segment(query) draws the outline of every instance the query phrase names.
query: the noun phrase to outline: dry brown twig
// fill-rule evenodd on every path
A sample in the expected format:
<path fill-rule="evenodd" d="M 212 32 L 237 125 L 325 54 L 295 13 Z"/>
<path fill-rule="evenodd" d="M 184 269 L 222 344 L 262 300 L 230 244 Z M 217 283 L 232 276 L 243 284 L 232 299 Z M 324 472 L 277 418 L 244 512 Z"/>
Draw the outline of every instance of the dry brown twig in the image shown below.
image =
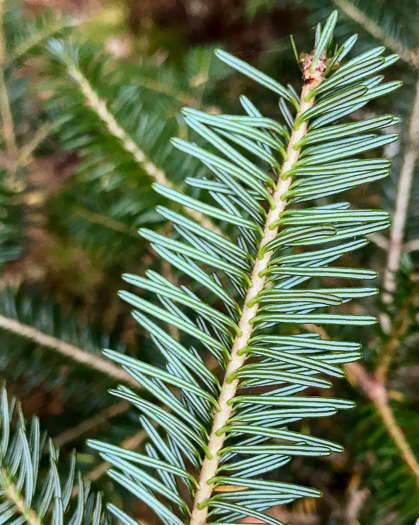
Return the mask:
<path fill-rule="evenodd" d="M 419 488 L 419 466 L 414 453 L 409 444 L 402 430 L 396 420 L 389 404 L 387 389 L 384 384 L 380 382 L 359 363 L 351 363 L 344 366 L 348 377 L 349 381 L 357 387 L 364 395 L 368 399 L 373 402 L 379 415 L 389 434 L 391 436 L 400 452 L 403 459 L 415 477 Z"/>

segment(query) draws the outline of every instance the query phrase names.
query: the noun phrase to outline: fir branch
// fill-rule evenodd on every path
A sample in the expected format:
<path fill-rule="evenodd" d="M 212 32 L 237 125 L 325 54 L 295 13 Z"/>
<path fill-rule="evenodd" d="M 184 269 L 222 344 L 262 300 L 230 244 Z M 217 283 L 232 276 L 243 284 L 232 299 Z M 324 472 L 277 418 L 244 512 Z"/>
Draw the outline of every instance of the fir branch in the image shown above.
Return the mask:
<path fill-rule="evenodd" d="M 24 497 L 22 495 L 17 489 L 16 484 L 12 480 L 4 467 L 1 467 L 1 476 L 4 481 L 1 485 L 4 493 L 7 497 L 14 505 L 19 512 L 25 519 L 27 525 L 42 525 L 43 522 L 40 520 L 36 512 L 32 509 L 27 509 Z"/>
<path fill-rule="evenodd" d="M 76 524 L 84 523 L 88 525 L 94 524 L 111 525 L 112 521 L 106 510 L 103 510 L 102 495 L 91 490 L 90 484 L 85 484 L 80 473 L 76 471 L 76 463 L 75 454 L 72 454 L 65 478 L 59 471 L 59 453 L 52 441 L 48 441 L 48 460 L 49 466 L 44 476 L 44 469 L 40 470 L 40 461 L 44 450 L 45 436 L 41 431 L 39 420 L 36 415 L 28 425 L 25 420 L 20 404 L 14 399 L 8 400 L 6 388 L 3 387 L 0 404 L 0 482 L 1 514 L 0 519 L 2 523 L 25 523 L 29 525 L 43 525 L 45 516 L 51 516 L 50 523 L 59 524 L 69 523 Z M 73 487 L 77 487 L 78 497 L 75 505 L 69 504 Z"/>
<path fill-rule="evenodd" d="M 93 355 L 88 352 L 41 331 L 31 326 L 0 314 L 0 327 L 19 336 L 26 338 L 63 356 L 75 362 L 89 367 L 97 371 L 106 375 L 114 380 L 122 381 L 138 389 L 138 384 L 123 370 L 99 356 Z"/>
<path fill-rule="evenodd" d="M 238 378 L 230 383 L 226 380 L 244 365 L 247 353 L 237 353 L 245 347 L 252 334 L 252 325 L 251 321 L 256 315 L 258 308 L 258 303 L 248 306 L 264 288 L 266 278 L 261 272 L 266 270 L 271 259 L 273 252 L 268 250 L 262 258 L 257 258 L 252 273 L 251 281 L 252 285 L 248 291 L 244 302 L 243 311 L 239 324 L 240 335 L 236 337 L 231 352 L 231 358 L 225 372 L 225 378 L 218 401 L 221 408 L 215 415 L 208 445 L 209 452 L 204 459 L 198 482 L 200 488 L 196 491 L 190 525 L 201 525 L 207 521 L 208 506 L 202 508 L 202 504 L 211 497 L 213 489 L 211 481 L 216 475 L 220 459 L 218 452 L 222 449 L 225 438 L 225 433 L 218 435 L 219 431 L 225 427 L 232 414 L 232 405 L 228 402 L 235 397 L 239 384 Z M 307 134 L 307 120 L 297 128 L 293 130 L 287 149 L 285 161 L 281 169 L 276 191 L 273 196 L 275 207 L 269 211 L 264 228 L 264 234 L 258 252 L 278 235 L 278 226 L 272 227 L 285 209 L 287 201 L 283 197 L 289 189 L 292 182 L 292 176 L 284 180 L 283 175 L 289 171 L 298 160 L 301 148 L 297 149 L 293 148 Z M 306 111 L 313 107 L 315 100 L 314 96 L 307 102 L 312 90 L 320 85 L 322 77 L 315 73 L 309 73 L 310 62 L 304 69 L 307 76 L 300 98 L 300 108 L 295 120 Z"/>
<path fill-rule="evenodd" d="M 400 341 L 413 323 L 412 316 L 408 314 L 412 306 L 415 311 L 419 308 L 418 287 L 416 286 L 404 302 L 402 307 L 399 313 L 391 325 L 391 331 L 387 340 L 382 346 L 377 357 L 375 375 L 378 380 L 382 383 L 386 381 L 394 353 L 400 344 Z"/>
<path fill-rule="evenodd" d="M 33 153 L 38 147 L 50 134 L 54 127 L 54 123 L 50 122 L 46 122 L 41 126 L 36 131 L 32 137 L 24 144 L 22 144 L 18 161 L 20 166 L 25 166 L 31 163 L 33 159 Z"/>
<path fill-rule="evenodd" d="M 147 439 L 148 435 L 145 430 L 141 429 L 133 435 L 128 437 L 123 440 L 119 446 L 124 449 L 129 450 L 135 450 Z M 103 476 L 112 465 L 107 461 L 103 461 L 92 470 L 85 475 L 85 479 L 92 482 L 96 481 Z M 75 496 L 78 494 L 77 487 L 74 487 L 73 496 Z"/>
<path fill-rule="evenodd" d="M 207 190 L 219 208 L 155 183 L 154 190 L 175 202 L 237 226 L 239 235 L 236 243 L 203 228 L 181 214 L 159 205 L 157 211 L 176 226 L 176 234 L 169 238 L 142 227 L 140 233 L 161 257 L 212 292 L 209 304 L 185 285 L 176 286 L 165 277 L 151 270 L 143 277 L 126 273 L 124 280 L 149 292 L 163 305 L 124 291 L 119 295 L 136 309 L 133 316 L 150 334 L 165 361 L 162 368 L 107 349 L 104 354 L 124 366 L 137 381 L 157 399 L 153 403 L 122 387 L 111 393 L 132 403 L 142 412 L 141 421 L 150 439 L 143 454 L 93 440 L 88 443 L 119 470 L 110 470 L 111 477 L 145 502 L 166 522 L 181 524 L 180 513 L 190 525 L 203 525 L 211 515 L 228 523 L 250 516 L 271 524 L 279 521 L 262 513 L 277 504 L 306 496 L 321 497 L 318 490 L 264 480 L 260 476 L 288 462 L 295 455 L 325 456 L 343 449 L 340 445 L 288 429 L 288 423 L 307 417 L 327 416 L 354 405 L 350 400 L 296 395 L 310 386 L 329 388 L 332 382 L 316 376 L 318 372 L 339 378 L 344 374 L 338 365 L 358 360 L 360 344 L 322 339 L 307 333 L 279 335 L 265 329 L 279 323 L 367 325 L 376 323 L 374 316 L 311 312 L 377 293 L 375 288 L 311 288 L 297 286 L 310 278 L 332 277 L 370 279 L 377 275 L 373 271 L 327 266 L 346 252 L 366 246 L 363 236 L 388 227 L 388 213 L 378 210 L 352 210 L 347 202 L 301 209 L 288 205 L 338 193 L 356 185 L 388 176 L 390 163 L 387 159 L 346 159 L 396 140 L 397 134 L 362 134 L 398 122 L 391 116 L 379 117 L 352 124 L 333 123 L 375 98 L 400 87 L 397 82 L 380 85 L 381 76 L 365 80 L 397 60 L 397 56 L 381 57 L 382 48 L 374 49 L 354 58 L 329 76 L 328 63 L 339 62 L 355 43 L 352 37 L 333 53 L 331 42 L 337 15 L 335 11 L 317 32 L 315 50 L 303 60 L 304 85 L 300 99 L 275 80 L 222 50 L 216 52 L 219 59 L 278 94 L 298 110 L 295 119 L 283 103 L 282 110 L 287 126 L 263 116 L 247 97 L 240 98 L 247 116 L 213 115 L 185 108 L 185 122 L 210 145 L 210 151 L 185 140 L 173 139 L 174 146 L 202 162 L 216 177 L 187 178 L 190 185 Z M 224 384 L 204 364 L 201 351 L 208 350 L 217 361 Z M 333 246 L 295 254 L 291 246 L 329 243 Z M 269 165 L 268 173 L 243 155 L 243 148 Z M 192 510 L 175 478 L 179 476 L 193 498 Z M 161 326 L 161 321 L 183 333 L 178 342 Z M 130 523 L 128 515 L 112 506 L 111 513 Z M 261 393 L 240 393 L 248 387 L 269 387 Z M 225 310 L 214 307 L 213 293 L 225 304 Z M 143 470 L 143 466 L 158 469 L 156 480 Z M 133 477 L 143 480 L 147 488 L 134 483 Z M 199 347 L 190 346 L 189 337 L 198 340 Z M 278 443 L 276 438 L 292 441 L 293 445 Z M 231 289 L 221 278 L 221 272 L 231 282 Z M 164 430 L 164 436 L 153 428 L 156 424 Z M 207 264 L 218 271 L 208 275 Z M 343 244 L 333 242 L 351 239 Z"/>
<path fill-rule="evenodd" d="M 129 153 L 142 170 L 158 183 L 173 189 L 177 186 L 167 178 L 166 173 L 152 162 L 117 121 L 109 109 L 106 100 L 102 99 L 96 92 L 83 72 L 68 60 L 65 61 L 68 72 L 78 85 L 88 107 L 93 110 L 105 125 L 110 134 L 116 137 L 126 152 Z M 189 209 L 188 214 L 202 226 L 215 232 L 215 233 L 222 234 L 219 228 L 201 212 Z"/>
<path fill-rule="evenodd" d="M 183 105 L 188 105 L 194 107 L 198 107 L 199 105 L 197 100 L 191 95 L 174 90 L 167 84 L 154 79 L 143 78 L 139 78 L 137 81 L 138 85 L 146 89 L 169 97 L 179 102 Z"/>
<path fill-rule="evenodd" d="M 364 12 L 348 0 L 332 0 L 335 5 L 344 13 L 355 22 L 361 26 L 364 30 L 378 40 L 380 40 L 387 48 L 400 55 L 400 58 L 414 68 L 417 69 L 418 65 L 411 50 L 407 48 L 401 43 L 391 36 Z"/>
<path fill-rule="evenodd" d="M 401 452 L 404 460 L 416 478 L 416 483 L 419 488 L 419 464 L 412 449 L 409 444 L 403 432 L 397 422 L 392 411 L 387 398 L 385 399 L 378 399 L 374 401 L 381 418 L 387 429 L 390 435 Z"/>

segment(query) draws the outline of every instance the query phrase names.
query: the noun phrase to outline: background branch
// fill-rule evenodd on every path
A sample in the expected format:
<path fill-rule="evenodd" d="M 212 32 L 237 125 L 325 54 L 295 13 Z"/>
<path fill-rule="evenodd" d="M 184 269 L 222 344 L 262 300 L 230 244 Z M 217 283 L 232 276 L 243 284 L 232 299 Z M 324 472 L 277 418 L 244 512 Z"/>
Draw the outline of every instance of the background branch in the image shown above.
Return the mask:
<path fill-rule="evenodd" d="M 114 380 L 122 382 L 138 389 L 138 383 L 126 372 L 121 368 L 106 360 L 100 356 L 92 354 L 43 332 L 29 325 L 24 324 L 14 319 L 9 318 L 0 314 L 0 327 L 19 336 L 23 337 L 52 350 L 57 353 L 73 361 L 91 368 L 110 377 Z"/>

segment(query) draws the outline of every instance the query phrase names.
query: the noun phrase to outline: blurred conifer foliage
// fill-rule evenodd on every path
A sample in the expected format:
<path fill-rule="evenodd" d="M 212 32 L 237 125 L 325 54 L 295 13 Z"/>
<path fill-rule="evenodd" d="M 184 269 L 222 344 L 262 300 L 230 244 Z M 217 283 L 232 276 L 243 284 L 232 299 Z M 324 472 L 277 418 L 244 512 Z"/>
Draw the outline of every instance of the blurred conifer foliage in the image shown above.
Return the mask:
<path fill-rule="evenodd" d="M 340 62 L 341 67 L 360 54 L 372 52 L 368 89 L 389 85 L 368 98 L 361 85 L 346 79 L 344 97 L 354 97 L 350 112 L 330 116 L 303 148 L 302 165 L 317 155 L 322 162 L 325 147 L 344 155 L 356 154 L 360 164 L 381 157 L 383 173 L 338 182 L 329 192 L 319 177 L 312 184 L 298 172 L 287 198 L 295 201 L 282 220 L 289 230 L 318 227 L 335 230 L 358 227 L 356 210 L 374 209 L 374 227 L 362 227 L 370 242 L 362 251 L 354 245 L 316 259 L 310 248 L 275 253 L 290 275 L 269 274 L 274 287 L 289 289 L 309 279 L 314 292 L 292 307 L 267 287 L 261 293 L 255 340 L 249 346 L 249 361 L 236 374 L 247 388 L 237 394 L 237 418 L 263 410 L 249 398 L 284 382 L 276 395 L 318 399 L 325 416 L 353 400 L 357 407 L 330 417 L 307 417 L 293 427 L 291 415 L 283 425 L 255 419 L 253 433 L 244 437 L 230 425 L 223 461 L 236 466 L 237 477 L 221 465 L 210 502 L 208 522 L 231 523 L 248 516 L 251 522 L 335 525 L 409 525 L 419 517 L 419 366 L 417 349 L 419 345 L 419 161 L 419 1 L 353 0 L 134 1 L 78 3 L 4 0 L 0 4 L 0 374 L 4 384 L 0 413 L 0 524 L 31 524 L 189 523 L 201 467 L 219 390 L 228 359 L 223 353 L 237 327 L 253 261 L 258 260 L 258 241 L 273 191 L 272 177 L 286 158 L 299 98 L 302 74 L 296 62 L 299 53 L 312 51 L 314 38 L 331 61 L 343 43 L 358 35 L 356 45 Z M 363 343 L 363 361 L 335 349 L 334 359 L 314 348 L 303 356 L 293 345 L 280 365 L 256 337 L 267 337 L 303 334 L 309 340 Z M 374 275 L 357 268 L 374 270 L 380 294 L 326 295 L 330 290 L 359 285 L 358 276 Z M 339 96 L 340 82 L 332 83 L 337 70 L 331 66 L 323 95 L 319 90 L 311 119 L 322 119 L 321 98 Z M 123 272 L 128 282 L 143 287 L 138 297 L 127 291 L 120 295 L 136 308 L 140 327 L 118 295 Z M 341 325 L 334 324 L 325 309 L 340 303 Z M 323 215 L 313 227 L 302 210 L 310 208 Z M 380 71 L 377 62 L 395 53 L 401 58 Z M 302 321 L 291 329 L 282 319 L 290 312 Z M 364 140 L 355 125 L 370 119 Z M 343 125 L 322 138 L 322 126 Z M 181 239 L 201 253 L 182 252 Z M 356 314 L 365 321 L 359 329 L 352 321 Z M 324 308 L 316 318 L 311 300 Z M 364 242 L 349 232 L 345 242 Z M 323 269 L 340 256 L 329 274 Z M 234 180 L 233 161 L 241 176 Z M 390 229 L 385 213 L 393 214 Z M 336 192 L 345 191 L 342 204 Z"/>

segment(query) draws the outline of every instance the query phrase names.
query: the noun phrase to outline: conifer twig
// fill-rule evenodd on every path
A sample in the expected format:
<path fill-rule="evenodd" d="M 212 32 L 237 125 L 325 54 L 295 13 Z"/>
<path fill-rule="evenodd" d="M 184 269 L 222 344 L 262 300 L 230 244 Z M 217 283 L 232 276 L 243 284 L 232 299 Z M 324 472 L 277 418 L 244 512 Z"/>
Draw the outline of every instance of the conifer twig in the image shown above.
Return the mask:
<path fill-rule="evenodd" d="M 314 514 L 310 514 L 301 512 L 291 512 L 287 510 L 282 508 L 282 504 L 279 508 L 274 510 L 276 511 L 269 514 L 274 516 L 272 517 L 279 519 L 283 522 L 298 525 L 320 525 L 321 519 L 318 515 Z"/>
<path fill-rule="evenodd" d="M 258 305 L 249 306 L 250 302 L 264 289 L 266 277 L 262 273 L 267 267 L 272 256 L 272 251 L 268 251 L 261 258 L 257 257 L 252 273 L 251 279 L 252 285 L 248 290 L 244 302 L 242 315 L 239 324 L 240 335 L 236 336 L 231 352 L 231 358 L 225 371 L 224 380 L 218 402 L 220 409 L 215 415 L 208 444 L 208 452 L 203 461 L 198 481 L 199 488 L 196 492 L 190 521 L 190 525 L 201 525 L 206 524 L 208 508 L 205 503 L 211 496 L 213 491 L 212 480 L 216 475 L 220 459 L 219 452 L 223 446 L 226 433 L 220 432 L 226 425 L 232 414 L 232 407 L 230 401 L 235 397 L 239 382 L 237 378 L 229 383 L 228 378 L 243 366 L 247 353 L 238 352 L 246 347 L 252 332 L 252 319 L 257 315 Z M 261 241 L 258 252 L 266 245 L 276 237 L 279 229 L 272 226 L 286 206 L 286 200 L 282 200 L 282 196 L 287 192 L 292 181 L 292 176 L 284 180 L 283 175 L 289 171 L 298 160 L 301 149 L 294 149 L 294 145 L 306 135 L 307 129 L 307 120 L 297 130 L 293 130 L 287 149 L 287 159 L 282 166 L 277 184 L 277 188 L 273 196 L 275 207 L 269 211 L 264 228 L 264 235 Z M 305 82 L 300 96 L 300 108 L 296 118 L 312 107 L 316 97 L 311 98 L 309 102 L 306 100 L 311 91 L 321 83 L 324 69 L 324 62 L 320 59 L 313 74 L 309 73 L 312 61 L 308 58 L 303 66 Z"/>
<path fill-rule="evenodd" d="M 412 317 L 408 311 L 412 308 L 416 310 L 419 306 L 418 287 L 415 286 L 405 301 L 398 315 L 393 322 L 391 331 L 388 339 L 382 347 L 376 361 L 376 365 L 375 376 L 378 381 L 382 383 L 386 381 L 394 352 L 400 344 L 400 340 L 406 333 L 413 321 Z"/>
<path fill-rule="evenodd" d="M 15 484 L 11 481 L 6 469 L 2 467 L 1 470 L 1 475 L 4 480 L 4 484 L 2 484 L 2 489 L 4 493 L 15 506 L 20 513 L 25 518 L 27 525 L 42 525 L 42 523 L 36 512 L 32 509 L 26 509 L 25 499 L 19 492 Z"/>
<path fill-rule="evenodd" d="M 101 357 L 90 353 L 43 332 L 31 326 L 0 314 L 0 328 L 4 329 L 8 331 L 30 340 L 80 364 L 90 367 L 108 376 L 114 380 L 121 381 L 137 389 L 138 389 L 138 384 L 127 372 Z"/>
<path fill-rule="evenodd" d="M 137 233 L 123 223 L 105 215 L 100 214 L 89 209 L 77 205 L 73 208 L 74 214 L 94 224 L 97 224 L 111 230 L 118 232 L 133 238 L 138 241 L 139 237 Z"/>
<path fill-rule="evenodd" d="M 20 166 L 24 166 L 28 164 L 33 160 L 32 156 L 34 152 L 43 141 L 47 138 L 54 127 L 54 124 L 51 122 L 46 122 L 38 128 L 30 140 L 26 144 L 22 144 L 18 161 Z"/>
<path fill-rule="evenodd" d="M 183 105 L 197 107 L 196 101 L 191 95 L 173 90 L 169 84 L 157 81 L 158 80 L 151 80 L 144 78 L 140 78 L 135 81 L 138 85 L 150 91 L 156 92 L 162 94 L 175 100 L 179 102 Z"/>
<path fill-rule="evenodd" d="M 107 102 L 98 95 L 82 71 L 69 61 L 66 61 L 66 66 L 70 75 L 77 82 L 84 97 L 87 106 L 91 108 L 105 125 L 110 134 L 117 138 L 119 142 L 125 151 L 130 154 L 143 171 L 158 183 L 172 189 L 176 189 L 176 185 L 168 179 L 164 171 L 156 166 L 146 155 L 118 122 L 107 106 Z M 218 234 L 223 236 L 222 232 L 215 224 L 199 211 L 188 209 L 188 214 L 202 226 Z"/>
<path fill-rule="evenodd" d="M 419 239 L 413 239 L 413 240 L 406 242 L 403 246 L 403 247 L 402 251 L 405 253 L 409 253 L 415 251 L 419 251 Z"/>
<path fill-rule="evenodd" d="M 417 64 L 414 58 L 411 50 L 389 35 L 388 35 L 386 31 L 370 18 L 362 11 L 348 0 L 332 0 L 335 5 L 344 13 L 363 28 L 368 33 L 378 40 L 380 40 L 387 48 L 400 55 L 401 59 L 417 70 Z"/>
<path fill-rule="evenodd" d="M 402 456 L 409 468 L 416 478 L 416 483 L 419 488 L 419 464 L 412 449 L 409 444 L 403 432 L 395 419 L 395 418 L 387 399 L 383 400 L 378 400 L 374 401 L 376 407 L 388 431 L 402 454 Z"/>
<path fill-rule="evenodd" d="M 368 240 L 369 240 L 375 244 L 375 245 L 384 250 L 388 250 L 389 244 L 389 242 L 387 238 L 383 235 L 375 233 L 367 235 Z"/>
<path fill-rule="evenodd" d="M 368 497 L 370 495 L 370 491 L 366 488 L 359 488 L 361 482 L 361 478 L 359 474 L 354 474 L 351 479 L 348 486 L 348 500 L 344 510 L 343 508 L 343 517 L 342 515 L 344 525 L 359 525 L 358 518 L 359 513 L 365 501 Z"/>

